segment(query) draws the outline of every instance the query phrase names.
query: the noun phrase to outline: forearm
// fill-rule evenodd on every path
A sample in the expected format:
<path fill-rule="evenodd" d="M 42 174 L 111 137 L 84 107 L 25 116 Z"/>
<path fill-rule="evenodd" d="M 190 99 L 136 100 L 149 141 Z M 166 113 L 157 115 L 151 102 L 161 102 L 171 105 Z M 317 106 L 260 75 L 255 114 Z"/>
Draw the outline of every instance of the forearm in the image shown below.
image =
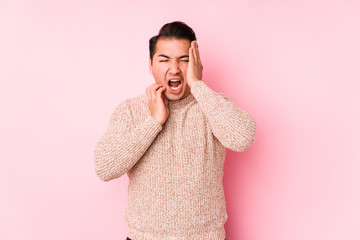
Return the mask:
<path fill-rule="evenodd" d="M 246 112 L 235 105 L 231 99 L 213 91 L 204 82 L 200 81 L 192 85 L 191 91 L 198 103 L 201 110 L 209 121 L 214 135 L 225 147 L 235 151 L 243 151 L 251 145 L 254 140 L 256 129 L 256 124 L 253 118 Z"/>
<path fill-rule="evenodd" d="M 136 126 L 130 132 L 107 132 L 97 144 L 95 148 L 95 169 L 98 176 L 104 181 L 108 181 L 119 177 L 129 171 L 144 154 L 162 128 L 160 124 L 155 119 L 149 115 L 144 122 Z"/>

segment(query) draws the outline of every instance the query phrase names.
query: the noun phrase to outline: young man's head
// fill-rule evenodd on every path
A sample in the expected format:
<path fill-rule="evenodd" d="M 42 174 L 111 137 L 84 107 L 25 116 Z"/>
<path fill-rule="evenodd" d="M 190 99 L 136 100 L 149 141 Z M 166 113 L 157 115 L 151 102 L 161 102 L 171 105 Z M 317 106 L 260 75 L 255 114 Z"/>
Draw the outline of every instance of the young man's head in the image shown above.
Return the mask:
<path fill-rule="evenodd" d="M 154 76 L 155 82 L 160 83 L 167 88 L 164 93 L 165 97 L 170 100 L 179 100 L 184 98 L 190 94 L 190 89 L 186 82 L 186 72 L 189 59 L 189 50 L 191 42 L 192 41 L 196 40 L 196 36 L 193 30 L 183 22 L 176 21 L 171 23 L 166 24 L 160 29 L 159 34 L 153 37 L 149 41 L 149 48 L 150 52 L 149 67 L 150 73 Z"/>

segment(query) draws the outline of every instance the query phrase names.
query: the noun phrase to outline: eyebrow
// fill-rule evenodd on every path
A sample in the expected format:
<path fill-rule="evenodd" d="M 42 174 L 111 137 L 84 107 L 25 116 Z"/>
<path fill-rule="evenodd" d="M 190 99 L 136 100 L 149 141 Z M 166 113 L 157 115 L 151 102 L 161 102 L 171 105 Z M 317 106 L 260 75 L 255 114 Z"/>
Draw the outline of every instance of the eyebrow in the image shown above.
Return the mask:
<path fill-rule="evenodd" d="M 180 59 L 185 58 L 189 58 L 189 55 L 185 54 L 183 55 L 182 55 L 179 57 L 173 57 L 176 58 Z M 158 55 L 158 57 L 163 57 L 168 59 L 172 59 L 168 56 L 163 54 L 159 54 L 161 55 Z"/>

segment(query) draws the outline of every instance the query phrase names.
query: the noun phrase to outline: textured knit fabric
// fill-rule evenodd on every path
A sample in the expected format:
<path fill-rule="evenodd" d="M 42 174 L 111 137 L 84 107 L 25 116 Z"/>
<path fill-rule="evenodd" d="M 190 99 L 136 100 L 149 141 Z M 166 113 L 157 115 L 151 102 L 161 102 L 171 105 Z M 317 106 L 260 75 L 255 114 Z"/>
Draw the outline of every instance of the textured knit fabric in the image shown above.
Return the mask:
<path fill-rule="evenodd" d="M 186 98 L 176 101 L 169 101 L 169 117 L 162 126 L 150 115 L 148 100 L 146 94 L 131 99 L 127 99 L 117 106 L 112 115 L 107 131 L 96 145 L 95 152 L 95 169 L 98 175 L 102 180 L 107 181 L 117 178 L 126 173 L 129 178 L 127 207 L 124 213 L 124 218 L 128 224 L 127 237 L 136 240 L 155 240 L 159 239 L 174 240 L 223 240 L 226 236 L 224 226 L 228 216 L 226 210 L 222 179 L 226 148 L 236 151 L 243 151 L 251 145 L 254 139 L 256 126 L 252 117 L 247 113 L 239 108 L 227 97 L 210 89 L 204 82 L 198 81 L 191 87 L 191 93 Z"/>

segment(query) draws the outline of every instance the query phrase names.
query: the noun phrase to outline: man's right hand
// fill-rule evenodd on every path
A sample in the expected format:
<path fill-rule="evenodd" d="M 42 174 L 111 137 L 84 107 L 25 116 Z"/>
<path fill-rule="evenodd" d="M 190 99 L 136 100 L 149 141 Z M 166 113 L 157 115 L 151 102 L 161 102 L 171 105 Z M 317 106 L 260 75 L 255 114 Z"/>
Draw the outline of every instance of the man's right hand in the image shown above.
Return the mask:
<path fill-rule="evenodd" d="M 149 106 L 152 118 L 153 117 L 154 118 L 162 125 L 164 124 L 169 115 L 168 101 L 162 94 L 166 89 L 165 87 L 160 84 L 156 83 L 151 85 L 146 89 L 146 93 L 149 101 Z"/>

